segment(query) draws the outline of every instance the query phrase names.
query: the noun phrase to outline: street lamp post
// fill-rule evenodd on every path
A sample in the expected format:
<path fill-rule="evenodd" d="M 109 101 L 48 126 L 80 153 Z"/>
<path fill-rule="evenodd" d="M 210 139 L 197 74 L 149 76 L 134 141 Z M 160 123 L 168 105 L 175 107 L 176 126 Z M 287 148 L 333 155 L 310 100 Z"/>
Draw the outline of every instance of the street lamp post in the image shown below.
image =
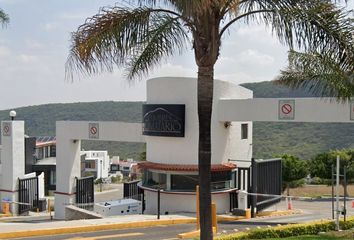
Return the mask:
<path fill-rule="evenodd" d="M 11 120 L 12 122 L 15 118 L 17 114 L 16 115 L 16 111 L 12 110 L 11 110 L 9 114 L 10 118 L 11 116 Z"/>

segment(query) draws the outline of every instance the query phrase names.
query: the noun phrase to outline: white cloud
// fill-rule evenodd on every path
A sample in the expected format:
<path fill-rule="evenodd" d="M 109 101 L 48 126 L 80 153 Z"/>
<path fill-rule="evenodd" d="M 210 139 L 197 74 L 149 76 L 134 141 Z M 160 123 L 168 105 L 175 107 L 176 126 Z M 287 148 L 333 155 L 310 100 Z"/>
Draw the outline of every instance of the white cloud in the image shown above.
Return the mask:
<path fill-rule="evenodd" d="M 11 50 L 9 48 L 4 46 L 0 46 L 0 61 L 2 57 L 3 58 L 11 56 Z"/>
<path fill-rule="evenodd" d="M 57 22 L 49 22 L 45 24 L 41 27 L 46 31 L 52 31 L 57 29 L 59 25 L 58 24 Z"/>
<path fill-rule="evenodd" d="M 26 39 L 25 42 L 26 46 L 31 49 L 40 49 L 44 47 L 45 46 L 41 43 L 35 40 L 31 39 Z"/>
<path fill-rule="evenodd" d="M 197 75 L 197 69 L 196 65 L 195 68 L 196 69 L 188 68 L 185 66 L 169 63 L 165 64 L 164 64 L 161 66 L 156 68 L 156 70 L 152 72 L 151 77 L 160 77 L 167 76 L 186 77 L 196 77 Z"/>
<path fill-rule="evenodd" d="M 237 58 L 240 63 L 245 63 L 251 65 L 259 66 L 260 65 L 265 66 L 269 66 L 273 65 L 274 61 L 274 59 L 272 56 L 265 54 L 262 53 L 254 49 L 247 49 L 240 54 L 239 58 Z"/>
<path fill-rule="evenodd" d="M 33 55 L 24 54 L 20 54 L 18 57 L 19 61 L 25 64 L 38 64 L 40 61 L 40 57 Z"/>
<path fill-rule="evenodd" d="M 71 13 L 65 12 L 67 13 L 62 13 L 58 16 L 62 19 L 67 20 L 80 20 L 84 19 L 83 20 L 90 16 L 90 13 Z"/>

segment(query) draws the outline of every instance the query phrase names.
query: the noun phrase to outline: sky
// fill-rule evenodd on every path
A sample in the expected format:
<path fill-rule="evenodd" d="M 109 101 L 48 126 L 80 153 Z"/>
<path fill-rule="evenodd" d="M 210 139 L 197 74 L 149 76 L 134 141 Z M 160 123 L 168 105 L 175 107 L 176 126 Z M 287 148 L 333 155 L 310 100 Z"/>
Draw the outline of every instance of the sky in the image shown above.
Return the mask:
<path fill-rule="evenodd" d="M 191 46 L 183 55 L 177 55 L 164 61 L 160 66 L 153 69 L 148 76 L 139 81 L 132 84 L 126 80 L 124 69 L 117 69 L 113 72 L 85 78 L 76 76 L 72 82 L 65 79 L 65 64 L 70 48 L 70 33 L 75 31 L 84 22 L 86 18 L 98 13 L 100 7 L 117 5 L 123 1 L 99 0 L 0 0 L 0 6 L 10 17 L 10 24 L 5 28 L 0 28 L 0 110 L 18 107 L 51 103 L 89 102 L 94 101 L 144 101 L 146 97 L 146 79 L 165 76 L 196 77 L 197 71 Z M 249 82 L 268 81 L 274 79 L 287 64 L 287 48 L 279 44 L 276 38 L 261 25 L 235 25 L 223 39 L 220 56 L 215 67 L 215 78 L 232 82 L 237 84 Z"/>

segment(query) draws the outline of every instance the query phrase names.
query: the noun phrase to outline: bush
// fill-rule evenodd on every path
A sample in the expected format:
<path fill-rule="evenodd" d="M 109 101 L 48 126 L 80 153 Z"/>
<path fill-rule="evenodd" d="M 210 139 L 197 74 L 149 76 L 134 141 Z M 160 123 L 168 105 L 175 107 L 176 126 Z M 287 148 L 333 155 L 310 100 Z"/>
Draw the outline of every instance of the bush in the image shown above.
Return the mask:
<path fill-rule="evenodd" d="M 97 178 L 94 182 L 94 184 L 98 185 L 96 184 L 102 184 L 103 182 L 103 181 L 100 177 L 98 180 Z"/>
<path fill-rule="evenodd" d="M 248 239 L 255 239 L 278 238 L 282 238 L 295 236 L 310 235 L 316 235 L 320 232 L 326 232 L 335 230 L 335 222 L 327 220 L 323 221 L 303 224 L 295 224 L 276 227 L 264 229 L 254 229 L 250 231 L 216 237 L 215 239 L 220 240 L 227 240 Z M 350 217 L 346 222 L 340 220 L 340 226 L 342 230 L 350 229 L 354 227 L 354 217 Z"/>
<path fill-rule="evenodd" d="M 121 177 L 119 176 L 112 176 L 111 179 L 111 183 L 119 183 L 121 181 Z"/>

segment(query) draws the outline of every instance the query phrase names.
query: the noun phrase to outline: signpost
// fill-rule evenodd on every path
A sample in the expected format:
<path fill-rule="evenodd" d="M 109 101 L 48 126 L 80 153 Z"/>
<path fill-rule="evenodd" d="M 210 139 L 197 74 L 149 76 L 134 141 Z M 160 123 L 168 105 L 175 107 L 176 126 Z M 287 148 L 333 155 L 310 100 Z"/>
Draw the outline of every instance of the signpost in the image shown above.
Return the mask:
<path fill-rule="evenodd" d="M 9 122 L 3 122 L 2 131 L 2 135 L 5 136 L 11 136 L 11 123 Z"/>
<path fill-rule="evenodd" d="M 281 120 L 294 120 L 295 118 L 295 100 L 279 100 L 278 109 L 278 119 Z"/>

